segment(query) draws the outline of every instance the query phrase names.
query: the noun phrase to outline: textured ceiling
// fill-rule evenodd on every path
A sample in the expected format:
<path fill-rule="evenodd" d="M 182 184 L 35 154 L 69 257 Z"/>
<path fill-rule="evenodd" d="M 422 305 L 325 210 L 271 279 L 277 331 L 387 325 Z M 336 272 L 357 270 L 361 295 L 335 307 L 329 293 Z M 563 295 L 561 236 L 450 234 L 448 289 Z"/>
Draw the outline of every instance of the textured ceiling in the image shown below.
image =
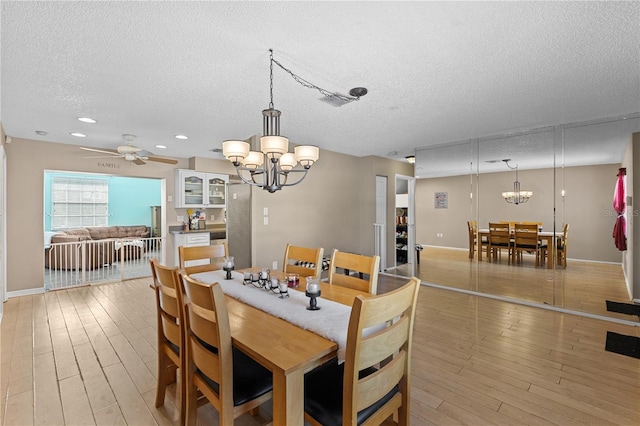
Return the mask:
<path fill-rule="evenodd" d="M 303 78 L 327 90 L 347 94 L 352 87 L 365 86 L 370 92 L 358 101 L 337 108 L 320 101 L 321 93 L 302 86 L 279 68 L 274 69 L 274 105 L 282 111 L 281 132 L 295 143 L 314 144 L 320 148 L 359 156 L 372 155 L 400 159 L 430 146 L 545 127 L 637 113 L 640 109 L 640 2 L 26 2 L 2 2 L 1 120 L 8 136 L 113 149 L 122 143 L 122 133 L 137 134 L 136 145 L 161 156 L 221 158 L 211 151 L 227 139 L 244 139 L 262 131 L 261 111 L 269 104 L 269 48 L 274 49 L 274 58 Z M 599 138 L 574 150 L 579 153 L 604 144 Z M 92 125 L 75 120 L 86 115 L 99 121 Z M 76 130 L 88 134 L 81 140 L 68 134 Z M 186 141 L 175 140 L 176 133 L 190 136 Z M 166 151 L 155 148 L 156 144 L 168 145 Z M 616 135 L 608 143 L 622 143 Z"/>

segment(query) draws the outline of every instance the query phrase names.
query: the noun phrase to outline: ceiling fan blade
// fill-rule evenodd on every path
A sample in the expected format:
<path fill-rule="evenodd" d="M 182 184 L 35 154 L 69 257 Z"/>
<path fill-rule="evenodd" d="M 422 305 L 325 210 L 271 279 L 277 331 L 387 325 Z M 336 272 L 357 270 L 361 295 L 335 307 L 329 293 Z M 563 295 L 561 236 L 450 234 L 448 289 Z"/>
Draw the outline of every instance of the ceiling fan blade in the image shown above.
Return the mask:
<path fill-rule="evenodd" d="M 89 151 L 101 153 L 110 154 L 120 155 L 120 154 L 117 150 L 105 149 L 99 149 L 83 147 L 80 147 L 80 149 L 81 149 Z"/>
<path fill-rule="evenodd" d="M 174 165 L 178 163 L 178 160 L 170 158 L 160 157 L 153 156 L 149 156 L 147 157 L 148 161 L 152 161 L 164 163 L 169 164 L 174 164 Z"/>
<path fill-rule="evenodd" d="M 124 156 L 120 155 L 102 155 L 100 156 L 90 156 L 82 157 L 86 159 L 101 158 L 121 158 Z"/>
<path fill-rule="evenodd" d="M 137 158 L 133 160 L 133 163 L 137 165 L 144 165 L 147 163 L 140 158 Z"/>

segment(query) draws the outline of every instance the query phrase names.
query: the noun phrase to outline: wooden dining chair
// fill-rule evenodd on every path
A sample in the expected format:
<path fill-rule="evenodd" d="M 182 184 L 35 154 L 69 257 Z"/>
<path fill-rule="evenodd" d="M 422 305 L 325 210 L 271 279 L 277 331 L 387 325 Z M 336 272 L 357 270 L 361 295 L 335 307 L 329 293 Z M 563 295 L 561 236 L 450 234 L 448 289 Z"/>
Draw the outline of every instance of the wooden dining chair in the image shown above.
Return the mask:
<path fill-rule="evenodd" d="M 469 258 L 472 259 L 474 258 L 476 248 L 477 244 L 477 221 L 467 221 L 468 228 L 469 250 Z"/>
<path fill-rule="evenodd" d="M 501 256 L 502 250 L 507 250 L 509 262 L 511 262 L 512 254 L 512 249 L 510 225 L 507 221 L 502 223 L 489 223 L 489 237 L 487 258 L 490 261 L 494 260 Z"/>
<path fill-rule="evenodd" d="M 513 244 L 513 251 L 514 261 L 520 263 L 523 259 L 523 253 L 526 252 L 535 254 L 535 265 L 540 266 L 541 250 L 542 246 L 538 238 L 539 227 L 537 223 L 526 224 L 520 223 L 515 225 Z"/>
<path fill-rule="evenodd" d="M 184 336 L 182 328 L 182 298 L 179 284 L 178 268 L 173 268 L 161 265 L 157 259 L 153 258 L 150 262 L 152 277 L 151 287 L 155 292 L 157 319 L 157 351 L 158 355 L 157 376 L 157 384 L 155 402 L 156 408 L 164 405 L 166 389 L 169 384 L 178 383 L 177 397 L 180 402 L 180 425 L 184 425 L 186 410 L 184 383 Z M 181 379 L 176 380 L 178 371 Z"/>
<path fill-rule="evenodd" d="M 195 273 L 204 272 L 222 269 L 223 258 L 229 255 L 228 248 L 226 243 L 204 246 L 188 247 L 182 246 L 178 247 L 179 261 L 179 267 L 185 270 L 187 274 L 191 274 Z"/>
<path fill-rule="evenodd" d="M 272 373 L 238 349 L 232 346 L 229 319 L 224 294 L 219 284 L 208 285 L 200 282 L 180 271 L 180 282 L 184 295 L 185 358 L 186 422 L 189 426 L 196 424 L 198 406 L 209 401 L 219 413 L 219 425 L 233 425 L 234 419 L 247 412 L 257 413 L 258 407 L 272 398 Z M 203 397 L 199 402 L 199 391 Z"/>
<path fill-rule="evenodd" d="M 331 258 L 328 277 L 328 284 L 337 285 L 354 289 L 371 294 L 376 294 L 380 259 L 378 255 L 368 256 L 339 251 L 334 248 Z M 342 269 L 342 272 L 337 271 Z"/>
<path fill-rule="evenodd" d="M 313 276 L 320 277 L 322 273 L 322 262 L 324 250 L 322 247 L 316 248 L 308 248 L 287 244 L 285 251 L 283 265 L 283 273 L 296 273 L 303 277 Z"/>
<path fill-rule="evenodd" d="M 568 238 L 568 234 L 569 224 L 565 224 L 563 228 L 562 238 L 557 239 L 557 263 L 566 269 L 567 265 L 567 254 Z M 553 260 L 548 259 L 549 255 L 548 247 L 544 246 L 541 251 L 541 256 L 542 262 L 549 261 Z"/>
<path fill-rule="evenodd" d="M 353 303 L 348 330 L 345 361 L 341 364 L 335 359 L 305 375 L 304 394 L 305 419 L 312 425 L 379 425 L 392 416 L 396 417 L 399 425 L 408 425 L 410 408 L 410 363 L 415 310 L 420 281 L 415 277 L 398 289 L 381 295 L 368 297 L 357 296 Z"/>

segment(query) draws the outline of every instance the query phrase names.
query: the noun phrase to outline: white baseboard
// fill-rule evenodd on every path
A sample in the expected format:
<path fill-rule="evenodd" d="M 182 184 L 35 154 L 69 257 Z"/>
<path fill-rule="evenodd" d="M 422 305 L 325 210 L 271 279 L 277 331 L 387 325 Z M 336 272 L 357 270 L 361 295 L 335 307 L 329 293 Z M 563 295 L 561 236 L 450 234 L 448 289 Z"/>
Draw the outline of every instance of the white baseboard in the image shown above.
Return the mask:
<path fill-rule="evenodd" d="M 40 294 L 45 293 L 44 288 L 37 288 L 33 289 L 30 289 L 14 291 L 10 291 L 6 293 L 7 298 L 11 298 L 16 297 L 31 295 Z"/>

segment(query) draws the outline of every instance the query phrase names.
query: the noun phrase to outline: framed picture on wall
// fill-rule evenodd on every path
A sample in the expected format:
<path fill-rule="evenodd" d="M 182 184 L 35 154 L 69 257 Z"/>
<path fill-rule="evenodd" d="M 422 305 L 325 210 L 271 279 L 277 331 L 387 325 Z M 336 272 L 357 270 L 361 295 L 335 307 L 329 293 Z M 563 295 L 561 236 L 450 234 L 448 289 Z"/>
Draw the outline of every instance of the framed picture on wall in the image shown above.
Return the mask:
<path fill-rule="evenodd" d="M 448 207 L 448 193 L 446 192 L 435 192 L 434 195 L 434 207 L 437 209 L 447 209 Z"/>

